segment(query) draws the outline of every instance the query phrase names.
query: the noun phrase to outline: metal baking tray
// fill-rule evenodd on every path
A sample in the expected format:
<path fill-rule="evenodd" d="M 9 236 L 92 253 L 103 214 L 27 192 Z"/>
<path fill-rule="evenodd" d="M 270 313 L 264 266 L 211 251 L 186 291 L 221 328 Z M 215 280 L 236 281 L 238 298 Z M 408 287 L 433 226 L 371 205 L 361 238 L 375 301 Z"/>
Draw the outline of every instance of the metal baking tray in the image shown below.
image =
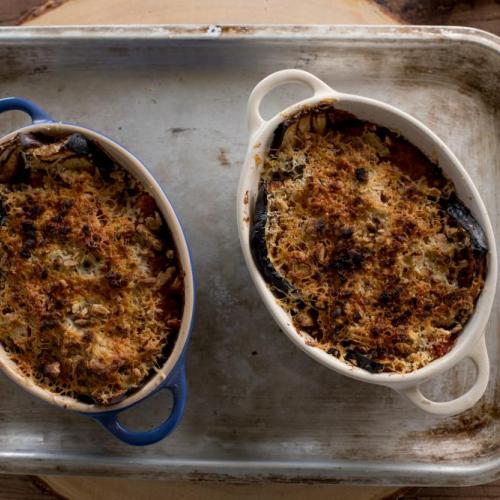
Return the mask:
<path fill-rule="evenodd" d="M 0 471 L 45 474 L 60 473 L 240 481 L 339 482 L 385 484 L 477 484 L 500 478 L 500 345 L 498 337 L 498 299 L 487 332 L 492 378 L 485 397 L 474 409 L 458 417 L 442 419 L 422 413 L 391 390 L 349 380 L 320 366 L 293 346 L 278 329 L 256 294 L 243 261 L 236 232 L 235 197 L 237 180 L 246 149 L 245 103 L 251 89 L 263 76 L 278 69 L 293 67 L 311 71 L 337 90 L 375 97 L 408 111 L 436 131 L 445 140 L 467 168 L 480 191 L 498 232 L 500 225 L 497 191 L 500 185 L 500 42 L 495 36 L 471 29 L 406 27 L 152 26 L 148 27 L 0 28 L 0 96 L 14 95 L 30 98 L 58 119 L 77 122 L 112 136 L 138 155 L 151 168 L 177 208 L 191 244 L 199 284 L 198 313 L 187 362 L 189 391 L 186 415 L 176 433 L 157 445 L 138 449 L 121 444 L 88 419 L 56 409 L 26 395 L 4 377 L 0 377 Z M 459 395 L 475 377 L 473 364 L 464 362 L 426 389 L 436 399 Z M 158 421 L 169 401 L 160 396 L 131 411 L 125 422 L 140 428 Z M 290 85 L 271 95 L 262 105 L 266 117 L 307 94 L 307 90 Z M 23 125 L 25 118 L 14 113 L 0 117 L 1 134 Z"/>

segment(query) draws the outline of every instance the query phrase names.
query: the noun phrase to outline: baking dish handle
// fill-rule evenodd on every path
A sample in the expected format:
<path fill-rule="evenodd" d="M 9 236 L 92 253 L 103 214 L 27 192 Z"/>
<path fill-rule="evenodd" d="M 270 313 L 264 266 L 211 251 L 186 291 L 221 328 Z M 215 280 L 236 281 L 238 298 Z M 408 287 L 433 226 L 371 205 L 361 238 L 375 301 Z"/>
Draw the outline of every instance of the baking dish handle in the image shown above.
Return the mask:
<path fill-rule="evenodd" d="M 183 414 L 185 406 L 187 388 L 184 365 L 182 365 L 174 379 L 158 390 L 171 390 L 173 397 L 173 406 L 170 414 L 167 419 L 155 428 L 148 431 L 138 432 L 129 430 L 120 423 L 118 418 L 120 413 L 127 410 L 128 408 L 111 413 L 93 415 L 93 418 L 100 422 L 103 426 L 117 438 L 122 441 L 130 445 L 141 446 L 153 444 L 165 438 L 172 432 L 179 422 Z"/>
<path fill-rule="evenodd" d="M 425 397 L 421 392 L 419 386 L 405 389 L 399 391 L 417 406 L 427 412 L 442 416 L 452 416 L 463 412 L 474 406 L 484 394 L 489 380 L 489 361 L 484 334 L 468 357 L 475 363 L 477 370 L 477 374 L 476 379 L 473 385 L 466 393 L 454 400 L 443 402 L 434 402 Z"/>
<path fill-rule="evenodd" d="M 0 99 L 0 113 L 13 110 L 26 112 L 31 118 L 33 124 L 46 123 L 55 122 L 48 114 L 34 103 L 24 98 L 12 97 L 8 97 L 6 98 Z"/>
<path fill-rule="evenodd" d="M 314 93 L 314 97 L 319 97 L 323 96 L 334 97 L 337 93 L 321 80 L 315 76 L 303 70 L 295 69 L 284 69 L 271 74 L 259 82 L 253 90 L 249 98 L 247 108 L 247 121 L 249 132 L 252 135 L 266 123 L 260 113 L 260 105 L 263 98 L 276 87 L 290 83 L 301 83 L 310 88 Z"/>

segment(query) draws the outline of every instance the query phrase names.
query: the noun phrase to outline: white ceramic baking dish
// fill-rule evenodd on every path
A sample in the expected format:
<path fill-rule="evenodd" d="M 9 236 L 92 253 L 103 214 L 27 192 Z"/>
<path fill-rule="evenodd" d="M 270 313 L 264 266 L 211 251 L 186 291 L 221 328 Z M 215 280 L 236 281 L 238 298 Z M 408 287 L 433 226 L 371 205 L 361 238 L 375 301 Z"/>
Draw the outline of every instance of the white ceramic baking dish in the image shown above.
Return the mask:
<path fill-rule="evenodd" d="M 0 144 L 8 141 L 18 133 L 42 132 L 48 135 L 57 135 L 78 133 L 95 142 L 119 165 L 141 182 L 147 191 L 155 200 L 169 228 L 177 250 L 184 277 L 185 300 L 181 326 L 173 349 L 165 363 L 149 381 L 138 390 L 119 402 L 108 406 L 88 404 L 66 396 L 58 395 L 44 389 L 23 375 L 1 346 L 0 349 L 0 368 L 12 380 L 38 398 L 62 408 L 79 412 L 95 419 L 119 439 L 131 445 L 146 445 L 159 441 L 172 432 L 182 417 L 186 400 L 185 357 L 194 315 L 195 303 L 195 291 L 193 269 L 189 249 L 181 226 L 176 214 L 165 193 L 145 166 L 130 152 L 106 136 L 91 129 L 77 125 L 55 121 L 34 103 L 22 98 L 0 98 L 0 113 L 12 110 L 22 111 L 30 115 L 33 123 L 10 133 L 0 139 Z M 119 418 L 120 413 L 162 389 L 171 391 L 173 398 L 173 407 L 166 410 L 167 416 L 161 424 L 153 429 L 140 432 L 129 430 L 120 423 Z"/>
<path fill-rule="evenodd" d="M 275 320 L 283 331 L 300 349 L 325 366 L 349 377 L 362 381 L 389 387 L 404 395 L 420 408 L 430 413 L 448 416 L 460 413 L 472 407 L 485 392 L 489 378 L 489 362 L 484 335 L 485 329 L 491 310 L 495 293 L 497 277 L 497 254 L 493 230 L 485 207 L 471 179 L 462 165 L 442 140 L 426 126 L 408 114 L 390 105 L 369 98 L 337 92 L 315 76 L 302 70 L 289 69 L 276 72 L 263 79 L 253 90 L 248 101 L 247 116 L 249 132 L 249 145 L 238 188 L 237 203 L 237 213 L 240 241 L 248 269 L 262 299 Z M 372 373 L 346 363 L 316 347 L 308 345 L 308 335 L 295 329 L 289 316 L 279 305 L 253 262 L 250 246 L 250 226 L 259 183 L 261 161 L 266 154 L 277 126 L 300 110 L 329 101 L 338 109 L 347 111 L 359 118 L 397 131 L 438 164 L 455 185 L 458 197 L 464 202 L 484 230 L 489 250 L 487 258 L 488 269 L 484 288 L 477 302 L 474 313 L 459 336 L 454 346 L 447 354 L 424 367 L 408 374 Z M 442 402 L 431 401 L 422 394 L 419 387 L 425 382 L 449 369 L 467 357 L 472 359 L 477 368 L 476 380 L 467 392 L 454 400 Z M 259 111 L 261 102 L 265 95 L 277 87 L 289 83 L 302 83 L 312 90 L 313 96 L 289 107 L 269 120 L 264 120 Z"/>

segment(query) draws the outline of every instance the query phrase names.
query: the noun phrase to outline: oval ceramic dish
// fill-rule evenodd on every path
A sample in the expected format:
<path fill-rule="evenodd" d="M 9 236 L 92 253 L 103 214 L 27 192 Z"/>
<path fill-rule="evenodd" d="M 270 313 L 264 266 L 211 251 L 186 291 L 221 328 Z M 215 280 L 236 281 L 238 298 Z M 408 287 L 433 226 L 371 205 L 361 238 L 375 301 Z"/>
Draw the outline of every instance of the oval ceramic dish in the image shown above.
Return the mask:
<path fill-rule="evenodd" d="M 155 200 L 170 230 L 177 249 L 184 274 L 185 300 L 182 321 L 177 340 L 170 355 L 157 374 L 138 390 L 118 403 L 105 407 L 81 402 L 69 397 L 55 394 L 40 387 L 20 373 L 15 364 L 0 346 L 0 367 L 6 375 L 27 391 L 45 401 L 65 409 L 76 411 L 95 419 L 119 439 L 131 445 L 145 445 L 155 443 L 170 434 L 179 422 L 183 414 L 186 398 L 185 357 L 192 324 L 195 304 L 195 292 L 192 266 L 189 249 L 181 226 L 172 206 L 161 188 L 145 166 L 134 156 L 120 145 L 96 131 L 76 125 L 57 122 L 32 102 L 18 98 L 0 99 L 0 113 L 11 110 L 18 110 L 29 114 L 32 120 L 32 124 L 17 130 L 0 139 L 0 143 L 7 141 L 20 132 L 34 132 L 79 133 L 95 142 L 116 162 L 142 183 L 147 191 Z M 120 413 L 155 393 L 164 389 L 171 391 L 173 398 L 173 406 L 167 418 L 157 427 L 149 431 L 135 432 L 127 429 L 120 423 L 118 418 Z"/>
<path fill-rule="evenodd" d="M 237 212 L 240 240 L 246 262 L 253 280 L 265 304 L 280 327 L 295 344 L 310 356 L 327 367 L 352 378 L 366 382 L 386 386 L 403 394 L 419 407 L 427 412 L 447 416 L 458 414 L 472 407 L 483 395 L 489 380 L 489 363 L 484 336 L 486 325 L 492 308 L 497 278 L 497 256 L 493 230 L 484 205 L 467 172 L 447 146 L 427 127 L 406 113 L 390 105 L 365 97 L 339 93 L 314 76 L 302 70 L 289 69 L 277 72 L 262 80 L 254 89 L 249 99 L 247 111 L 248 126 L 250 135 L 248 151 L 241 174 L 237 200 Z M 325 102 L 331 102 L 338 109 L 350 112 L 358 118 L 397 131 L 428 156 L 436 159 L 445 174 L 454 182 L 458 196 L 467 206 L 485 232 L 489 249 L 487 258 L 488 266 L 484 288 L 478 300 L 473 314 L 451 350 L 445 355 L 422 368 L 407 374 L 385 373 L 371 373 L 346 363 L 316 347 L 308 345 L 308 335 L 297 331 L 293 325 L 290 317 L 278 304 L 275 297 L 254 264 L 250 247 L 249 232 L 260 176 L 260 165 L 267 152 L 276 127 L 289 117 L 306 108 L 310 108 Z M 435 402 L 428 399 L 421 393 L 419 386 L 428 380 L 446 371 L 466 357 L 471 358 L 477 368 L 477 376 L 473 385 L 466 393 L 451 401 Z M 275 88 L 286 83 L 300 83 L 309 87 L 314 93 L 312 97 L 292 105 L 267 121 L 262 118 L 259 109 L 263 97 Z"/>

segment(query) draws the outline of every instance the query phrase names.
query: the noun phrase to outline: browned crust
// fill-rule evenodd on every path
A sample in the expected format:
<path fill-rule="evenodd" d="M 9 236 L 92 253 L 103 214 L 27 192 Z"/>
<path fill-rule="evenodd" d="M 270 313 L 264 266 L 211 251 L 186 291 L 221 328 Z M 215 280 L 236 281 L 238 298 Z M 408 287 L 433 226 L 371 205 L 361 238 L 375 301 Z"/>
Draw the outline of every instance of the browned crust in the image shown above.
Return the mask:
<path fill-rule="evenodd" d="M 275 271 L 265 271 L 279 284 L 282 305 L 291 312 L 296 328 L 310 334 L 319 346 L 334 355 L 371 371 L 410 372 L 447 353 L 473 311 L 475 303 L 483 286 L 486 267 L 486 249 L 483 231 L 467 210 L 456 198 L 453 185 L 436 166 L 415 147 L 394 132 L 356 119 L 353 115 L 322 104 L 318 108 L 294 115 L 278 128 L 263 167 L 263 181 L 267 194 L 266 244 L 268 257 Z"/>
<path fill-rule="evenodd" d="M 9 155 L 18 157 L 16 169 L 7 173 L 0 183 L 0 305 L 0 342 L 23 373 L 45 388 L 86 401 L 109 405 L 143 385 L 164 361 L 173 347 L 180 326 L 184 301 L 183 274 L 169 230 L 154 200 L 134 178 L 115 164 L 95 145 L 81 136 L 56 138 L 23 136 L 7 146 L 14 149 Z"/>

